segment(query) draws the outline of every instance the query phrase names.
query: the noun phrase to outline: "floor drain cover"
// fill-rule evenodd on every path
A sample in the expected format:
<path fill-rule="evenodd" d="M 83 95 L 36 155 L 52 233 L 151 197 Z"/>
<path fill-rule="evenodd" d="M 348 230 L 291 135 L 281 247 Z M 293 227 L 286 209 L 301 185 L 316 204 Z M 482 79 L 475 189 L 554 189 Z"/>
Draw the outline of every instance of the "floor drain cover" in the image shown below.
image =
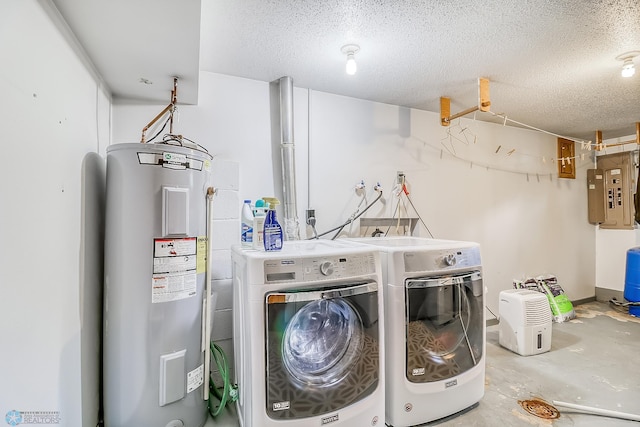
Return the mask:
<path fill-rule="evenodd" d="M 536 399 L 530 400 L 518 401 L 524 410 L 531 414 L 540 418 L 549 419 L 556 419 L 560 417 L 560 412 L 553 406 L 542 400 Z"/>

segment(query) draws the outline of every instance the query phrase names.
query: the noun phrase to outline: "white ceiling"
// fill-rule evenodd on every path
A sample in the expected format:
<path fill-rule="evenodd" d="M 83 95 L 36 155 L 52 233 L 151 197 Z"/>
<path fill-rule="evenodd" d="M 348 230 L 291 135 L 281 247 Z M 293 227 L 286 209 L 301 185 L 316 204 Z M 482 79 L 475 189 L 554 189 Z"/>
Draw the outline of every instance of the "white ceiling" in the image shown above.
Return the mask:
<path fill-rule="evenodd" d="M 640 50 L 640 2 L 636 0 L 504 0 L 498 1 L 476 0 L 201 0 L 50 0 L 59 9 L 117 100 L 168 101 L 174 74 L 180 78 L 178 101 L 196 104 L 198 72 L 202 70 L 270 82 L 284 76 L 292 76 L 295 86 L 380 102 L 439 112 L 439 97 L 450 96 L 452 114 L 477 104 L 477 77 L 490 79 L 491 111 L 523 123 L 566 136 L 593 140 L 595 130 L 602 130 L 605 139 L 635 134 L 635 123 L 640 121 L 640 71 L 632 79 L 620 77 L 622 62 L 615 57 L 627 51 Z M 359 44 L 357 75 L 349 76 L 343 71 L 346 59 L 340 48 L 347 43 Z M 478 113 L 476 118 L 504 122 L 486 113 Z M 141 77 L 153 81 L 152 86 L 139 83 Z M 640 56 L 634 61 L 640 67 Z"/>

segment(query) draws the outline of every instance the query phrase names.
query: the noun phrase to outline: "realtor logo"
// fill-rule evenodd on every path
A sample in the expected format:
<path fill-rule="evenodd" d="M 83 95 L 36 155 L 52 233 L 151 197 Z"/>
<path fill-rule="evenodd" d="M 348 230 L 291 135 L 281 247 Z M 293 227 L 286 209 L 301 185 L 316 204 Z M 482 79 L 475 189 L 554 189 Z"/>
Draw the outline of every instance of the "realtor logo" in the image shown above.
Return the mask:
<path fill-rule="evenodd" d="M 60 413 L 57 411 L 22 411 L 12 410 L 6 413 L 5 419 L 6 423 L 11 426 L 17 426 L 21 424 L 60 424 L 61 420 Z"/>
<path fill-rule="evenodd" d="M 15 410 L 10 410 L 6 415 L 5 419 L 7 424 L 11 426 L 16 426 L 22 423 L 22 416 L 20 412 Z"/>

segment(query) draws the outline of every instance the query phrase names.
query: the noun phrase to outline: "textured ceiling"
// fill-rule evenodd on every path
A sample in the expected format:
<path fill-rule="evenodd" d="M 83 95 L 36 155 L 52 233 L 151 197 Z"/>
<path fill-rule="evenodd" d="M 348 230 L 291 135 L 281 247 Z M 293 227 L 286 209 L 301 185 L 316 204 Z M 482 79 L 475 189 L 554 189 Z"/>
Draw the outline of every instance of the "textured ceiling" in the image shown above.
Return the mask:
<path fill-rule="evenodd" d="M 490 79 L 491 112 L 506 114 L 508 118 L 563 135 L 593 140 L 595 130 L 602 130 L 605 139 L 635 133 L 635 122 L 640 121 L 640 71 L 632 79 L 620 77 L 621 63 L 615 56 L 628 51 L 640 50 L 640 2 L 636 0 L 598 1 L 508 0 L 495 1 L 477 0 L 439 1 L 415 0 L 395 1 L 373 0 L 202 0 L 139 0 L 133 1 L 53 0 L 118 98 L 154 99 L 154 93 L 142 94 L 126 85 L 153 71 L 161 78 L 175 74 L 178 66 L 185 66 L 184 78 L 197 81 L 197 69 L 266 81 L 291 75 L 295 86 L 353 97 L 438 112 L 440 96 L 450 96 L 452 113 L 477 105 L 477 77 Z M 343 71 L 346 58 L 339 48 L 348 43 L 359 44 L 357 75 L 349 76 Z M 200 59 L 193 59 L 192 50 L 197 49 L 194 29 L 199 28 Z M 123 19 L 128 14 L 144 15 L 143 4 L 147 7 L 144 27 L 140 25 L 140 16 Z M 117 59 L 124 54 L 128 58 L 144 58 L 141 64 Z M 485 112 L 476 118 L 501 122 Z M 112 12 L 121 17 L 120 21 L 105 21 Z M 167 99 L 165 87 L 155 99 Z M 149 30 L 164 28 L 150 39 Z M 166 31 L 166 27 L 177 20 L 179 24 Z M 190 51 L 189 58 L 174 57 Z"/>

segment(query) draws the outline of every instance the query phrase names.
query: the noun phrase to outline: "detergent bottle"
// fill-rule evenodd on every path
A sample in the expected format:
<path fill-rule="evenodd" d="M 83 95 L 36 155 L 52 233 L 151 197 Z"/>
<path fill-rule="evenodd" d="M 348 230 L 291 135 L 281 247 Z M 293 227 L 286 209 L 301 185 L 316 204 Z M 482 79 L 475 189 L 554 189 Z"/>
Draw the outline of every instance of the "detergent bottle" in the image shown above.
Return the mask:
<path fill-rule="evenodd" d="M 265 251 L 277 251 L 282 249 L 283 239 L 282 228 L 278 222 L 276 214 L 276 207 L 279 203 L 279 199 L 275 198 L 264 197 L 263 199 L 268 205 L 268 209 L 264 223 L 264 231 L 263 235 Z"/>
<path fill-rule="evenodd" d="M 264 224 L 266 216 L 267 208 L 265 205 L 265 201 L 261 199 L 257 199 L 255 203 L 253 214 L 253 241 L 252 248 L 258 250 L 264 250 Z"/>
<path fill-rule="evenodd" d="M 242 209 L 241 214 L 241 244 L 243 248 L 251 248 L 253 239 L 254 231 L 255 230 L 253 226 L 254 218 L 253 212 L 251 206 L 251 200 L 246 199 L 248 200 L 244 200 Z"/>

